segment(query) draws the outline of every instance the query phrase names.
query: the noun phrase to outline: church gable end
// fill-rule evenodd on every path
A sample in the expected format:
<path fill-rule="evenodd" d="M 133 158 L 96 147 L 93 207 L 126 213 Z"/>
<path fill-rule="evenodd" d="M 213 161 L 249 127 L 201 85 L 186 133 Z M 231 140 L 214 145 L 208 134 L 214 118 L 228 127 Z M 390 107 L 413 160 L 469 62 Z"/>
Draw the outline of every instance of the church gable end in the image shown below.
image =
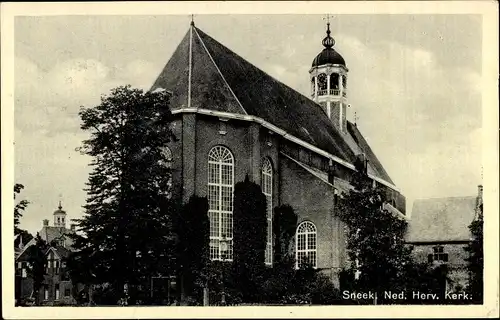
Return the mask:
<path fill-rule="evenodd" d="M 187 107 L 189 79 L 189 61 L 190 39 L 190 32 L 188 31 L 168 62 L 156 80 L 151 89 L 152 92 L 156 89 L 164 89 L 172 92 L 172 96 L 170 100 L 170 109 L 178 109 L 183 107 Z"/>

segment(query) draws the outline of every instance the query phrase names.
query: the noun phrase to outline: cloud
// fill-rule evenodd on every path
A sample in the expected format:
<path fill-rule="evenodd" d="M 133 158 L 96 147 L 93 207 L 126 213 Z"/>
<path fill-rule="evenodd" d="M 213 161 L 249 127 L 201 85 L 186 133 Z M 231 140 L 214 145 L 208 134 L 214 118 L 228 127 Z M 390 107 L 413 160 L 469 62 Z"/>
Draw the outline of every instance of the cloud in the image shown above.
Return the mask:
<path fill-rule="evenodd" d="M 478 135 L 481 125 L 481 75 L 468 67 L 443 65 L 434 52 L 389 41 L 374 41 L 368 45 L 355 37 L 339 34 L 336 38 L 336 50 L 343 55 L 349 68 L 348 81 L 348 98 L 353 107 L 347 113 L 351 120 L 355 110 L 359 116 L 358 125 L 388 172 L 407 197 L 409 209 L 414 198 L 473 194 L 480 175 L 481 151 Z M 283 50 L 281 54 L 258 66 L 273 76 L 304 94 L 309 95 L 308 78 L 308 64 L 313 58 L 299 56 Z"/>
<path fill-rule="evenodd" d="M 31 201 L 22 220 L 22 226 L 32 232 L 39 230 L 42 219 L 49 218 L 62 194 L 63 204 L 71 219 L 80 217 L 83 211 L 81 206 L 85 201 L 84 184 L 88 176 L 90 159 L 74 150 L 87 138 L 87 133 L 81 131 L 78 111 L 82 105 L 88 107 L 99 103 L 101 94 L 108 94 L 110 89 L 120 85 L 130 84 L 144 89 L 150 86 L 157 70 L 154 65 L 146 61 L 137 60 L 120 67 L 118 74 L 113 74 L 113 69 L 96 60 L 90 59 L 71 59 L 60 62 L 48 70 L 42 70 L 34 63 L 22 57 L 15 57 L 15 181 L 26 185 L 22 195 Z M 68 181 L 73 181 L 77 184 L 68 185 Z"/>

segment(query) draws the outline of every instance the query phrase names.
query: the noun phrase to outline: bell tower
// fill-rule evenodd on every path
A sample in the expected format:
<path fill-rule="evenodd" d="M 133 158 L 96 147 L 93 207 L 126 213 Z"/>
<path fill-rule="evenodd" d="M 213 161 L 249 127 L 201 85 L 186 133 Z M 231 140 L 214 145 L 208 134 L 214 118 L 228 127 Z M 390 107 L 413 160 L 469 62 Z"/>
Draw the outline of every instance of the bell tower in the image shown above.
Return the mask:
<path fill-rule="evenodd" d="M 54 213 L 54 227 L 58 227 L 65 228 L 66 224 L 66 212 L 63 210 L 62 209 L 61 201 L 59 201 L 58 211 L 57 209 Z"/>
<path fill-rule="evenodd" d="M 347 77 L 348 69 L 342 56 L 333 48 L 335 44 L 335 40 L 331 37 L 330 24 L 329 19 L 327 23 L 326 37 L 321 41 L 324 48 L 314 59 L 310 71 L 311 95 L 311 99 L 320 105 L 325 113 L 339 131 L 346 132 L 347 92 Z"/>

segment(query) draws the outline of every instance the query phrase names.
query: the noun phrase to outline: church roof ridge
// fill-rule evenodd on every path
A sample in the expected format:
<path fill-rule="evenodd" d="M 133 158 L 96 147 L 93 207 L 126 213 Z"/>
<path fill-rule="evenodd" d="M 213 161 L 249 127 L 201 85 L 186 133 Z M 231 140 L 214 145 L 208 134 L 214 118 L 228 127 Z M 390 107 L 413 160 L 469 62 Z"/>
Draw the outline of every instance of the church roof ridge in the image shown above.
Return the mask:
<path fill-rule="evenodd" d="M 218 72 L 225 84 L 231 92 L 234 97 L 243 111 L 244 113 L 248 115 L 248 113 L 243 106 L 231 88 L 224 76 L 220 70 L 220 69 L 207 48 L 203 40 L 200 36 L 198 32 L 198 28 L 194 26 L 194 21 L 191 28 L 195 30 L 197 36 L 206 52 L 209 55 L 210 59 L 216 68 Z"/>
<path fill-rule="evenodd" d="M 294 137 L 350 164 L 356 160 L 356 153 L 345 140 L 345 133 L 341 133 L 333 124 L 316 102 L 270 75 L 214 39 L 195 26 L 191 27 L 150 89 L 162 88 L 174 92 L 171 100 L 171 110 L 186 108 L 185 103 L 190 98 L 190 108 L 198 110 L 200 108 L 220 112 L 246 115 L 260 118 Z M 394 184 L 372 151 L 367 146 L 367 142 L 363 139 L 361 149 L 369 149 L 367 156 L 374 169 L 373 175 L 390 184 Z M 192 36 L 193 31 L 197 36 Z"/>

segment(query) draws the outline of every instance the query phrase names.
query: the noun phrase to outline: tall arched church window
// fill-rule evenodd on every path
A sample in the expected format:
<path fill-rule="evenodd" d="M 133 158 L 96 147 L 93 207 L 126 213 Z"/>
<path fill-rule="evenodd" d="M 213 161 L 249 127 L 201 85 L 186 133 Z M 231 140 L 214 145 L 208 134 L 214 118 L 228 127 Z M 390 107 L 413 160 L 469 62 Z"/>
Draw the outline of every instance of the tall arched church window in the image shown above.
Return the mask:
<path fill-rule="evenodd" d="M 315 94 L 315 77 L 312 77 L 311 82 L 311 93 L 314 94 Z"/>
<path fill-rule="evenodd" d="M 297 227 L 296 238 L 296 267 L 298 268 L 304 263 L 310 263 L 315 269 L 317 266 L 317 234 L 315 225 L 309 221 L 304 221 Z"/>
<path fill-rule="evenodd" d="M 228 242 L 228 250 L 225 254 L 225 259 L 231 260 L 233 255 L 233 248 L 232 244 L 233 238 L 233 200 L 234 178 L 234 158 L 231 152 L 226 148 L 222 146 L 215 146 L 209 151 L 208 158 L 208 193 L 210 230 L 210 258 L 214 260 L 219 260 L 222 256 L 220 239 L 225 238 Z"/>
<path fill-rule="evenodd" d="M 160 164 L 166 168 L 169 169 L 173 168 L 172 167 L 173 155 L 171 149 L 166 146 L 161 148 L 161 153 L 163 158 L 160 160 Z M 173 181 L 171 172 L 170 171 L 169 175 L 165 192 L 166 192 L 167 198 L 172 198 L 172 189 Z"/>
<path fill-rule="evenodd" d="M 163 159 L 165 167 L 170 168 L 172 167 L 172 163 L 173 157 L 171 149 L 165 146 L 161 149 L 161 153 L 162 153 L 164 159 Z"/>
<path fill-rule="evenodd" d="M 269 159 L 265 158 L 262 167 L 262 191 L 266 198 L 267 207 L 266 211 L 267 215 L 267 236 L 265 256 L 265 264 L 272 264 L 272 256 L 273 252 L 272 247 L 273 238 L 272 231 L 272 212 L 273 204 L 272 200 L 273 188 L 273 171 L 271 163 Z"/>

